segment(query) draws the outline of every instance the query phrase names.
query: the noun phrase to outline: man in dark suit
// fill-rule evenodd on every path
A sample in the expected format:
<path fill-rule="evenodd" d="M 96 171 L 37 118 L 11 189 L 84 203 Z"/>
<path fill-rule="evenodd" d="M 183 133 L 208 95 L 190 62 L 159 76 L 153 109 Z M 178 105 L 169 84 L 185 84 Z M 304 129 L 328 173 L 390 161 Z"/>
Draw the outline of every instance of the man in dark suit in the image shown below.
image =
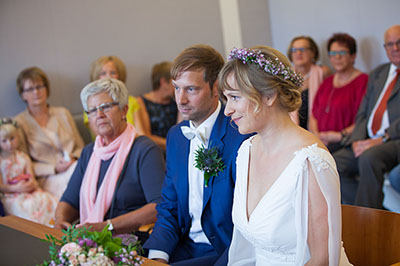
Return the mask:
<path fill-rule="evenodd" d="M 356 205 L 382 209 L 383 196 L 382 187 L 384 179 L 384 173 L 390 170 L 399 163 L 400 137 L 400 69 L 400 25 L 394 25 L 385 32 L 384 38 L 385 42 L 384 46 L 390 63 L 385 64 L 378 67 L 370 74 L 366 94 L 358 111 L 354 130 L 347 142 L 348 147 L 344 148 L 333 154 L 336 161 L 341 181 L 342 203 L 351 204 L 355 203 Z M 359 174 L 359 182 L 354 178 Z"/>
<path fill-rule="evenodd" d="M 149 258 L 170 263 L 179 262 L 173 265 L 212 265 L 226 251 L 230 244 L 233 228 L 231 214 L 234 186 L 236 175 L 236 161 L 237 151 L 241 144 L 248 136 L 240 135 L 236 129 L 230 123 L 230 119 L 224 115 L 224 108 L 219 100 L 217 80 L 218 74 L 224 63 L 222 56 L 210 46 L 202 45 L 195 45 L 183 50 L 173 62 L 171 71 L 172 81 L 175 88 L 175 96 L 178 108 L 185 121 L 171 128 L 167 137 L 167 152 L 166 163 L 167 169 L 162 192 L 162 202 L 157 206 L 158 218 L 149 240 L 145 243 L 144 248 L 149 249 Z M 203 172 L 195 167 L 195 152 L 202 146 L 210 148 L 217 148 L 225 168 L 206 182 Z"/>

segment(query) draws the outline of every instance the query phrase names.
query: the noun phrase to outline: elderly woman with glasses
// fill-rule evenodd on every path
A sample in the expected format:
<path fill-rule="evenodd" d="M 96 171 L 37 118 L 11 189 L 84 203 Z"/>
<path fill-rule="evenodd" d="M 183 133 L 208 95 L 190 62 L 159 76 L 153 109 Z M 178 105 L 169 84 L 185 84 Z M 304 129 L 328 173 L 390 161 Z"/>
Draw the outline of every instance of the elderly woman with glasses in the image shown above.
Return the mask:
<path fill-rule="evenodd" d="M 341 148 L 344 141 L 353 131 L 356 115 L 360 104 L 366 91 L 366 87 L 368 80 L 368 75 L 355 68 L 354 64 L 356 57 L 356 42 L 354 38 L 345 33 L 335 33 L 329 40 L 327 46 L 331 63 L 335 71 L 335 74 L 327 78 L 321 85 L 315 98 L 314 102 L 312 115 L 310 118 L 310 129 L 315 135 L 319 137 L 332 153 Z"/>
<path fill-rule="evenodd" d="M 98 135 L 93 143 L 86 146 L 83 150 L 80 158 L 66 190 L 59 203 L 55 215 L 55 228 L 68 228 L 78 217 L 80 221 L 80 226 L 91 227 L 91 230 L 100 231 L 108 224 L 108 229 L 119 234 L 131 232 L 143 225 L 155 222 L 156 218 L 156 205 L 161 199 L 161 187 L 163 182 L 165 167 L 162 150 L 151 140 L 145 136 L 138 136 L 134 127 L 125 120 L 128 108 L 128 93 L 123 82 L 110 78 L 104 78 L 91 83 L 84 87 L 81 93 L 81 99 L 83 107 L 88 116 L 91 127 L 96 129 Z"/>
<path fill-rule="evenodd" d="M 66 108 L 50 106 L 47 101 L 50 93 L 49 81 L 46 74 L 39 67 L 29 67 L 20 72 L 17 79 L 17 89 L 21 97 L 26 103 L 27 109 L 16 116 L 15 119 L 22 129 L 25 136 L 21 138 L 23 149 L 27 151 L 33 162 L 33 168 L 39 184 L 44 190 L 50 192 L 59 199 L 64 191 L 74 170 L 76 163 L 76 159 L 80 156 L 84 143 L 78 131 L 71 114 Z"/>
<path fill-rule="evenodd" d="M 309 129 L 309 118 L 312 112 L 312 110 L 314 99 L 319 87 L 325 78 L 329 76 L 331 73 L 330 69 L 326 66 L 317 65 L 316 63 L 319 58 L 319 53 L 318 46 L 312 38 L 308 36 L 298 36 L 293 38 L 289 46 L 287 53 L 288 57 L 293 64 L 293 67 L 296 72 L 301 74 L 304 78 L 304 83 L 301 88 L 302 105 L 297 112 L 291 113 L 292 119 L 305 129 Z"/>

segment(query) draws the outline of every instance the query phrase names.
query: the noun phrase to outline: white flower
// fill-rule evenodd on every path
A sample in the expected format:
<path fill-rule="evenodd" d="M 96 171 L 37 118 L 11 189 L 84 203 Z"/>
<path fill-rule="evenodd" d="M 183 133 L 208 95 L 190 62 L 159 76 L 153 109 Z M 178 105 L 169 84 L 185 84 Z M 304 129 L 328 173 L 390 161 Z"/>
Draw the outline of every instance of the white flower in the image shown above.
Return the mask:
<path fill-rule="evenodd" d="M 85 254 L 81 254 L 78 256 L 78 260 L 81 264 L 82 263 L 86 261 L 86 255 Z"/>
<path fill-rule="evenodd" d="M 68 254 L 75 255 L 75 254 L 80 252 L 82 249 L 79 245 L 73 242 L 71 242 L 66 244 L 61 248 L 60 252 L 61 254 L 67 252 Z"/>
<path fill-rule="evenodd" d="M 94 256 L 97 252 L 97 249 L 95 248 L 90 248 L 88 252 L 88 256 L 90 257 Z"/>

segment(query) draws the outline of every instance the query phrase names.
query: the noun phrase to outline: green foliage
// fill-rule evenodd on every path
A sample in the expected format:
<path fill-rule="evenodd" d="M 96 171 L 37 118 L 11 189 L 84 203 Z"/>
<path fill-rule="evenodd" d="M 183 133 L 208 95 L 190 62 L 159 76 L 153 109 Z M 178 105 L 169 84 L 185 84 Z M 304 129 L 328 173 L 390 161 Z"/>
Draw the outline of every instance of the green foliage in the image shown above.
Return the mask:
<path fill-rule="evenodd" d="M 43 262 L 42 266 L 57 265 L 64 265 L 65 261 L 62 261 L 61 254 L 65 260 L 67 257 L 60 253 L 60 248 L 66 244 L 73 242 L 79 245 L 85 250 L 81 251 L 87 256 L 90 247 L 86 247 L 82 242 L 91 240 L 95 243 L 97 247 L 102 246 L 104 255 L 112 259 L 115 256 L 122 254 L 126 257 L 131 256 L 132 251 L 135 255 L 137 251 L 142 249 L 138 241 L 134 244 L 125 245 L 120 237 L 113 237 L 111 231 L 108 230 L 108 225 L 100 232 L 92 232 L 88 229 L 84 227 L 78 228 L 74 226 L 62 231 L 65 235 L 59 240 L 51 235 L 46 235 L 46 239 L 42 241 L 48 242 L 51 244 L 49 248 L 50 262 L 46 261 Z M 118 262 L 117 265 L 131 265 L 122 262 Z M 135 260 L 140 264 L 140 259 Z"/>

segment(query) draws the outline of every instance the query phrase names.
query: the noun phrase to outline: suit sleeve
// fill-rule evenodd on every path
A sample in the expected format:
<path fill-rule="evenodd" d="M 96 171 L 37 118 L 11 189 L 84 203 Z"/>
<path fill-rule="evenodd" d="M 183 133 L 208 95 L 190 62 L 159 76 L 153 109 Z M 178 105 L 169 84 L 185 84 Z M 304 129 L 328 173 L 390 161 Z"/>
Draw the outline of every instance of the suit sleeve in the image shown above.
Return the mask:
<path fill-rule="evenodd" d="M 171 164 L 168 160 L 174 160 L 168 152 L 170 149 L 167 148 L 167 161 L 166 166 L 167 168 L 162 191 L 162 199 L 161 203 L 157 205 L 157 221 L 150 237 L 146 242 L 143 248 L 163 251 L 167 253 L 170 257 L 178 243 L 181 232 L 178 220 L 178 196 L 175 187 L 173 183 L 173 179 L 170 175 L 171 171 Z M 171 134 L 169 133 L 167 137 L 167 147 L 174 144 L 171 141 Z"/>
<path fill-rule="evenodd" d="M 350 138 L 346 144 L 347 145 L 351 145 L 354 141 L 366 139 L 368 137 L 367 132 L 367 128 L 368 118 L 367 116 L 368 108 L 371 104 L 375 104 L 373 102 L 374 89 L 375 91 L 374 83 L 374 79 L 371 74 L 371 77 L 368 82 L 366 92 L 364 97 L 359 107 L 356 117 L 355 123 L 355 127 L 352 133 Z"/>

